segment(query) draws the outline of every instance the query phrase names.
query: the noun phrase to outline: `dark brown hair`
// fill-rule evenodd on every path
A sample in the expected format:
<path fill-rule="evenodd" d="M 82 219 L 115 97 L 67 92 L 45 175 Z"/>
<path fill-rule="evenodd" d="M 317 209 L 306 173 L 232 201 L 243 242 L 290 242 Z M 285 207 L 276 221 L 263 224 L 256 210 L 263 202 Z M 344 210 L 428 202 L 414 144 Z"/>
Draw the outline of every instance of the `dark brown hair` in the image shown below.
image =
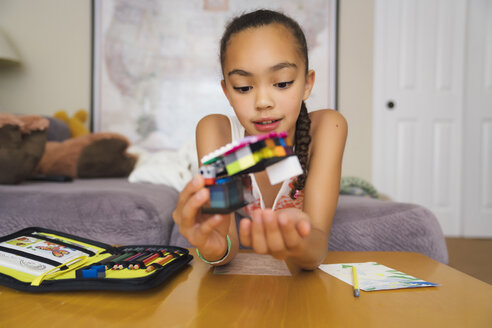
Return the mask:
<path fill-rule="evenodd" d="M 306 75 L 308 72 L 308 53 L 307 44 L 304 33 L 298 23 L 291 18 L 281 13 L 274 11 L 262 9 L 241 15 L 233 19 L 227 26 L 220 43 L 220 59 L 222 70 L 225 59 L 226 49 L 230 40 L 231 36 L 246 29 L 259 27 L 272 24 L 281 24 L 289 30 L 297 41 L 298 50 L 304 60 Z M 292 199 L 296 198 L 296 191 L 304 189 L 305 183 L 307 176 L 307 166 L 309 146 L 311 141 L 310 130 L 311 123 L 304 100 L 301 105 L 301 109 L 296 122 L 296 129 L 294 139 L 294 150 L 299 159 L 304 173 L 296 179 L 290 192 L 290 196 Z"/>

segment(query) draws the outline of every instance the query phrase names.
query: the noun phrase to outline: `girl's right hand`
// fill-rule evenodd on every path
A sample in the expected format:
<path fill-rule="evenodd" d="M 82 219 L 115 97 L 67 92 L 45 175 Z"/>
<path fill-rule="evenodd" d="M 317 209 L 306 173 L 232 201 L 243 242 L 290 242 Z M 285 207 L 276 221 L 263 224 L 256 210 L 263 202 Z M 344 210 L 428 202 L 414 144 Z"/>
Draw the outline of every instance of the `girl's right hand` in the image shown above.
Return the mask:
<path fill-rule="evenodd" d="M 194 246 L 198 248 L 203 257 L 209 261 L 215 261 L 221 259 L 227 251 L 228 246 L 226 237 L 229 230 L 230 220 L 230 215 L 205 215 L 201 213 L 201 208 L 210 199 L 209 191 L 205 186 L 204 178 L 200 175 L 197 175 L 187 184 L 180 194 L 178 199 L 177 206 L 172 215 L 174 221 L 178 226 L 180 233 Z"/>

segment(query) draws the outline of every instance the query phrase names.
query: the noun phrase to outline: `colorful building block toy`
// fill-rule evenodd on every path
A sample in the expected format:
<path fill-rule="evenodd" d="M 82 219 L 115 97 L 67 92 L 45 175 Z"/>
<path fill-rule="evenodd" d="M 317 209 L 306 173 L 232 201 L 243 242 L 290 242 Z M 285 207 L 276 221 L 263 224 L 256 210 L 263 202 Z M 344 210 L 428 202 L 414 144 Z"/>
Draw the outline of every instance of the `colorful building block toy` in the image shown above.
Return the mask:
<path fill-rule="evenodd" d="M 202 213 L 229 213 L 248 204 L 253 201 L 251 179 L 248 174 L 266 170 L 271 184 L 276 184 L 295 176 L 302 174 L 302 169 L 298 160 L 292 149 L 292 144 L 286 132 L 277 133 L 273 132 L 263 135 L 249 136 L 230 143 L 205 156 L 201 160 L 200 172 L 205 179 L 205 183 L 210 192 L 210 202 L 202 208 Z"/>

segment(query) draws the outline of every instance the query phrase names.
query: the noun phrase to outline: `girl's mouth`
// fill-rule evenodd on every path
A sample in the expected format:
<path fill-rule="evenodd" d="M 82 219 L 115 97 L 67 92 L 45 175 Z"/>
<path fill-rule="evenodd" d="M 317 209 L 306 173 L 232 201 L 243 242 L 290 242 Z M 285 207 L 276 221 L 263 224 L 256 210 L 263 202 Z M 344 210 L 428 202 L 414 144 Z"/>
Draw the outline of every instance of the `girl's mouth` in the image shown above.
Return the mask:
<path fill-rule="evenodd" d="M 280 125 L 281 119 L 274 119 L 270 120 L 266 120 L 258 121 L 253 122 L 257 130 L 263 132 L 269 132 L 274 130 Z"/>

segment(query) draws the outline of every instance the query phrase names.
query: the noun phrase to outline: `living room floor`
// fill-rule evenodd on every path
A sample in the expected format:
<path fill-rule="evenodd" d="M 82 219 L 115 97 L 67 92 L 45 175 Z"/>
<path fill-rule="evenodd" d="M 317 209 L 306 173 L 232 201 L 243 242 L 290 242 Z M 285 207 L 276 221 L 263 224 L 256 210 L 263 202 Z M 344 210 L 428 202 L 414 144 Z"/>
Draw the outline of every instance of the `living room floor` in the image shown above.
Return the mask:
<path fill-rule="evenodd" d="M 489 284 L 492 284 L 492 239 L 453 238 L 449 237 L 446 240 L 449 256 L 449 266 L 454 268 Z"/>

